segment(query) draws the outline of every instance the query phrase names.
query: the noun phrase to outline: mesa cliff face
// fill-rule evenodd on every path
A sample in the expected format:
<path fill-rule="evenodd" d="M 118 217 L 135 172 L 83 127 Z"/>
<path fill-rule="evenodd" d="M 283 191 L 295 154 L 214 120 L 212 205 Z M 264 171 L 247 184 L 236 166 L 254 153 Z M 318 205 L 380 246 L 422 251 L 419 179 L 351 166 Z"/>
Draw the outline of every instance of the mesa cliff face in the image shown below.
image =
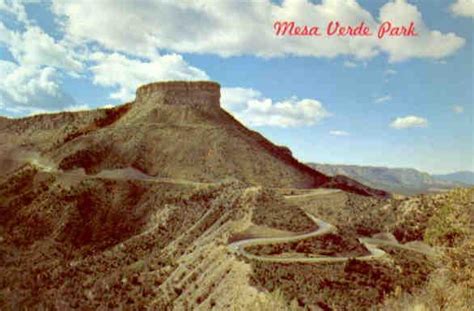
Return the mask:
<path fill-rule="evenodd" d="M 274 145 L 257 132 L 249 130 L 220 107 L 220 85 L 214 82 L 161 82 L 148 84 L 138 88 L 134 102 L 109 109 L 76 113 L 65 113 L 39 116 L 17 120 L 10 120 L 7 131 L 9 146 L 28 146 L 28 152 L 36 152 L 62 170 L 84 169 L 87 174 L 97 174 L 103 170 L 129 168 L 136 169 L 150 176 L 204 182 L 214 182 L 230 178 L 237 179 L 246 183 L 273 187 L 306 188 L 328 186 L 366 195 L 383 195 L 387 194 L 358 184 L 344 181 L 332 182 L 330 178 L 296 160 L 288 149 Z M 43 126 L 49 119 L 54 120 L 49 126 Z"/>
<path fill-rule="evenodd" d="M 205 81 L 192 82 L 176 81 L 171 82 L 164 82 L 152 83 L 142 86 L 137 89 L 135 102 L 138 104 L 152 101 L 168 105 L 189 105 L 193 106 L 197 105 L 217 108 L 220 107 L 220 86 L 218 83 Z"/>

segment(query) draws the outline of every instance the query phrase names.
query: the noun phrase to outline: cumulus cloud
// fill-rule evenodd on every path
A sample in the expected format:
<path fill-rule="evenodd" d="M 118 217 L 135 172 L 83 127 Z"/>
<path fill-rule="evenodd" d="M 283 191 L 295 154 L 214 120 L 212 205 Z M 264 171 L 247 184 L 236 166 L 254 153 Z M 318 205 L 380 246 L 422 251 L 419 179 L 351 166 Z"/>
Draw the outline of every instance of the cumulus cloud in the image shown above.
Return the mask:
<path fill-rule="evenodd" d="M 38 109 L 44 109 L 48 99 L 53 107 L 69 107 L 73 100 L 62 91 L 60 77 L 64 73 L 74 76 L 79 72 L 90 72 L 93 84 L 112 88 L 111 98 L 123 101 L 133 99 L 135 90 L 139 85 L 158 80 L 205 80 L 210 79 L 205 72 L 189 64 L 178 53 L 210 53 L 226 57 L 247 54 L 262 57 L 275 57 L 289 55 L 323 57 L 349 56 L 344 66 L 353 67 L 367 59 L 383 53 L 389 56 L 390 61 L 401 61 L 416 57 L 440 59 L 453 53 L 464 44 L 464 40 L 452 33 L 446 34 L 429 29 L 424 23 L 421 14 L 416 7 L 401 0 L 392 1 L 381 7 L 378 18 L 366 10 L 355 0 L 325 0 L 320 3 L 314 3 L 307 0 L 286 0 L 280 3 L 275 3 L 269 0 L 257 1 L 218 1 L 210 3 L 204 0 L 175 2 L 163 0 L 136 2 L 124 2 L 117 6 L 114 0 L 93 1 L 83 0 L 72 1 L 53 0 L 51 7 L 64 32 L 64 39 L 56 40 L 28 20 L 26 11 L 21 3 L 4 0 L 0 0 L 0 11 L 13 15 L 24 26 L 13 31 L 0 22 L 0 43 L 8 49 L 15 60 L 3 69 L 0 95 L 3 105 L 17 103 L 23 107 L 32 107 L 37 100 Z M 227 95 L 223 92 L 223 100 L 230 111 L 239 111 L 236 115 L 252 125 L 263 124 L 281 126 L 312 125 L 328 115 L 323 106 L 317 100 L 292 98 L 285 101 L 274 101 L 251 89 L 232 88 Z M 293 20 L 300 24 L 314 24 L 324 25 L 333 20 L 339 20 L 346 24 L 357 24 L 362 20 L 374 30 L 382 19 L 405 24 L 414 20 L 419 34 L 418 38 L 395 38 L 380 40 L 376 38 L 321 37 L 316 38 L 275 37 L 272 24 L 277 20 Z M 97 51 L 79 56 L 74 51 L 82 48 Z M 263 107 L 272 118 L 263 117 Z"/>
<path fill-rule="evenodd" d="M 348 136 L 351 134 L 345 131 L 337 130 L 333 130 L 329 132 L 331 134 L 329 135 L 338 136 Z"/>
<path fill-rule="evenodd" d="M 22 64 L 29 65 L 51 66 L 54 67 L 74 71 L 80 71 L 82 68 L 82 64 L 76 58 L 71 50 L 66 49 L 66 47 L 54 41 L 55 40 L 44 32 L 38 27 L 34 26 L 29 28 L 23 33 L 13 33 L 9 44 L 9 48 L 14 57 Z"/>
<path fill-rule="evenodd" d="M 6 89 L 2 90 L 3 102 L 8 102 L 10 107 L 13 103 L 24 105 L 11 112 L 19 113 L 28 107 L 43 112 L 45 108 L 45 99 L 51 100 L 50 110 L 55 110 L 59 104 L 60 99 L 67 100 L 63 105 L 70 104 L 71 98 L 61 91 L 61 85 L 59 79 L 61 71 L 76 78 L 77 73 L 88 71 L 92 73 L 92 82 L 97 85 L 115 89 L 110 97 L 118 100 L 125 101 L 133 99 L 135 90 L 139 85 L 158 80 L 205 80 L 209 79 L 205 72 L 188 64 L 181 55 L 176 54 L 160 55 L 154 52 L 147 57 L 135 58 L 118 53 L 95 52 L 91 53 L 87 52 L 87 47 L 80 42 L 73 42 L 68 39 L 57 41 L 47 34 L 40 28 L 29 23 L 24 26 L 24 31 L 13 31 L 0 22 L 0 43 L 8 49 L 16 62 L 11 64 L 16 68 L 12 71 L 4 72 L 5 80 L 1 86 Z M 77 56 L 74 48 L 68 48 L 68 44 L 78 49 L 85 48 L 85 52 Z M 25 91 L 26 76 L 32 79 L 29 87 L 29 91 Z M 133 32 L 125 31 L 127 38 Z M 48 83 L 38 84 L 34 82 L 48 81 Z M 96 31 L 100 31 L 104 27 L 99 27 Z"/>
<path fill-rule="evenodd" d="M 0 22 L 0 43 L 6 47 L 15 59 L 20 64 L 28 66 L 49 66 L 64 69 L 71 71 L 79 71 L 84 67 L 74 54 L 72 50 L 67 48 L 63 43 L 57 42 L 50 36 L 37 26 L 26 26 L 26 30 L 22 32 L 10 30 L 2 22 Z"/>
<path fill-rule="evenodd" d="M 21 66 L 11 62 L 0 60 L 0 99 L 2 103 L 2 109 L 8 111 L 19 114 L 29 113 L 37 111 L 60 110 L 72 105 L 76 105 L 74 99 L 61 90 L 57 70 L 51 67 L 40 68 L 32 66 Z"/>
<path fill-rule="evenodd" d="M 415 27 L 418 37 L 387 37 L 378 41 L 382 50 L 386 51 L 391 62 L 403 61 L 412 58 L 425 58 L 440 59 L 452 54 L 465 44 L 465 39 L 457 36 L 453 33 L 444 34 L 439 31 L 434 30 L 430 30 L 424 22 L 422 15 L 415 5 L 410 4 L 403 0 L 398 0 L 385 4 L 380 10 L 379 17 L 381 21 L 389 21 L 396 25 L 407 25 L 411 22 L 415 23 Z"/>
<path fill-rule="evenodd" d="M 221 93 L 221 101 L 223 108 L 232 111 L 236 111 L 244 109 L 246 105 L 250 100 L 254 100 L 262 97 L 262 95 L 259 91 L 249 88 L 233 87 L 235 88 L 222 88 Z"/>
<path fill-rule="evenodd" d="M 410 115 L 408 116 L 402 117 L 398 117 L 393 121 L 390 123 L 390 127 L 397 129 L 402 129 L 420 127 L 425 127 L 428 125 L 428 121 L 424 118 L 416 116 Z"/>
<path fill-rule="evenodd" d="M 452 108 L 453 112 L 457 114 L 460 114 L 464 112 L 464 107 L 459 105 L 453 105 Z"/>
<path fill-rule="evenodd" d="M 247 108 L 241 112 L 237 113 L 237 117 L 249 125 L 258 126 L 295 127 L 313 125 L 329 115 L 320 102 L 312 99 L 306 99 L 298 100 L 295 98 L 279 102 L 274 102 L 269 98 L 262 100 L 255 100 L 247 102 Z"/>
<path fill-rule="evenodd" d="M 314 99 L 299 99 L 295 97 L 281 101 L 274 101 L 270 98 L 266 98 L 259 92 L 252 89 L 236 88 L 223 88 L 221 101 L 224 109 L 226 109 L 242 122 L 247 125 L 252 126 L 296 127 L 313 125 L 331 115 L 320 102 Z"/>
<path fill-rule="evenodd" d="M 377 103 L 378 104 L 386 102 L 391 100 L 392 99 L 391 95 L 384 95 L 386 96 L 381 96 L 374 99 L 374 103 Z"/>
<path fill-rule="evenodd" d="M 427 27 L 417 7 L 402 0 L 390 1 L 381 8 L 378 17 L 373 16 L 355 0 L 326 0 L 319 3 L 313 3 L 307 0 L 286 0 L 280 4 L 269 1 L 210 1 L 203 0 L 179 2 L 166 1 L 124 2 L 119 6 L 112 0 L 95 1 L 79 0 L 74 2 L 55 0 L 52 6 L 54 13 L 62 18 L 64 28 L 69 38 L 76 41 L 99 42 L 102 46 L 115 51 L 126 51 L 135 55 L 150 56 L 163 49 L 183 53 L 211 53 L 226 57 L 245 54 L 266 57 L 290 55 L 322 57 L 350 56 L 356 59 L 367 59 L 382 53 L 387 54 L 392 62 L 401 61 L 411 58 L 431 58 L 438 59 L 451 55 L 464 44 L 465 40 L 452 33 L 445 34 Z M 314 38 L 302 37 L 274 36 L 273 25 L 276 20 L 295 21 L 299 25 L 316 23 L 324 29 L 329 21 L 338 20 L 347 25 L 354 25 L 363 20 L 374 32 L 381 21 L 389 20 L 398 25 L 406 25 L 414 20 L 418 37 L 394 37 L 380 40 L 375 37 L 324 37 Z"/>
<path fill-rule="evenodd" d="M 474 17 L 474 1 L 472 0 L 458 0 L 450 6 L 450 9 L 453 14 L 458 16 L 467 17 Z"/>
<path fill-rule="evenodd" d="M 208 80 L 209 78 L 205 72 L 197 68 L 191 66 L 179 55 L 175 54 L 171 54 L 160 56 L 155 56 L 150 60 L 133 59 L 118 53 L 107 54 L 100 52 L 90 55 L 90 60 L 95 63 L 89 68 L 93 74 L 93 83 L 102 86 L 116 88 L 117 90 L 110 95 L 111 98 L 126 101 L 134 99 L 136 90 L 138 86 L 151 82 L 162 80 Z"/>
<path fill-rule="evenodd" d="M 61 83 L 63 73 L 74 75 L 83 69 L 83 65 L 77 58 L 72 50 L 67 48 L 62 42 L 58 42 L 37 26 L 33 25 L 29 21 L 24 8 L 21 2 L 0 1 L 0 11 L 13 15 L 17 22 L 24 26 L 17 28 L 22 30 L 12 30 L 0 21 L 0 45 L 7 49 L 13 57 L 12 61 L 0 60 L 0 103 L 2 111 L 8 114 L 21 115 L 68 109 L 71 105 L 73 107 L 77 104 L 72 97 L 62 90 Z"/>

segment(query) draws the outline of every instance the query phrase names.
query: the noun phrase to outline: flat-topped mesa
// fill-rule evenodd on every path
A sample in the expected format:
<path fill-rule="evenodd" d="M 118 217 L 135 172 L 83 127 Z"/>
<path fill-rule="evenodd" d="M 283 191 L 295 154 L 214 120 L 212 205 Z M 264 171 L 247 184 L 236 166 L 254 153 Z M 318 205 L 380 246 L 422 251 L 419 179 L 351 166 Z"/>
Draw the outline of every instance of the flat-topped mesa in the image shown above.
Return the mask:
<path fill-rule="evenodd" d="M 220 107 L 220 86 L 218 83 L 209 81 L 172 81 L 168 82 L 156 82 L 141 86 L 137 89 L 136 96 L 136 103 L 152 101 L 158 103 L 173 105 L 190 105 L 211 106 Z"/>

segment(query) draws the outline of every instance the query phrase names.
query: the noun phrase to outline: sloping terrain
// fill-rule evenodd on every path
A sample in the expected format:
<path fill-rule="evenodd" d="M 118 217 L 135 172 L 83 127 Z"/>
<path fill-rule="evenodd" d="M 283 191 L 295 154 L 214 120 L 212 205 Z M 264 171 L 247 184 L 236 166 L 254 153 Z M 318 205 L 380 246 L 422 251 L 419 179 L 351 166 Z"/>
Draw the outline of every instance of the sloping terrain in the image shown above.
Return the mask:
<path fill-rule="evenodd" d="M 0 245 L 0 308 L 4 310 L 15 309 L 17 305 L 26 308 L 66 309 L 81 308 L 139 308 L 148 307 L 163 310 L 172 305 L 181 310 L 199 308 L 206 310 L 212 305 L 225 309 L 223 304 L 246 304 L 240 296 L 259 297 L 258 291 L 248 286 L 246 275 L 251 269 L 228 254 L 225 244 L 230 232 L 240 229 L 248 221 L 254 193 L 238 183 L 205 185 L 159 181 L 93 177 L 79 174 L 75 176 L 58 172 L 46 172 L 33 165 L 26 165 L 0 183 L 1 240 Z M 69 186 L 64 186 L 64 180 L 69 180 Z"/>
<path fill-rule="evenodd" d="M 320 164 L 314 163 L 308 163 L 309 166 L 329 176 L 334 176 L 343 175 L 353 179 L 361 183 L 372 187 L 376 187 L 383 190 L 404 195 L 409 195 L 443 191 L 457 187 L 462 186 L 466 184 L 445 178 L 445 179 L 412 169 L 404 168 L 394 168 L 352 165 Z"/>
<path fill-rule="evenodd" d="M 425 247 L 414 243 L 428 237 L 427 241 L 457 243 L 469 235 L 465 214 L 472 192 L 463 195 L 457 214 L 437 213 L 450 196 L 426 197 L 389 201 L 336 191 L 304 190 L 303 194 L 282 197 L 274 190 L 232 182 L 210 184 L 153 177 L 132 170 L 104 170 L 98 175 L 88 175 L 80 170 L 61 172 L 36 164 L 27 164 L 0 180 L 0 309 L 13 310 L 18 308 L 63 310 L 68 309 L 99 309 L 216 310 L 268 310 L 286 310 L 290 301 L 293 308 L 362 309 L 382 303 L 394 293 L 412 293 L 423 287 L 433 269 L 433 260 L 423 255 Z M 246 258 L 233 251 L 231 241 L 245 240 L 250 228 L 258 227 L 271 234 L 275 232 L 285 240 L 298 242 L 267 247 L 258 251 L 278 257 L 280 252 L 293 253 L 284 263 L 265 262 Z M 318 260 L 304 264 L 298 258 L 351 257 L 364 256 L 371 243 L 378 243 L 387 256 L 375 256 L 368 261 L 350 260 Z M 324 222 L 314 223 L 307 213 L 330 220 L 337 232 L 318 237 L 312 234 L 324 230 Z M 393 233 L 409 248 L 401 249 L 394 238 L 384 232 Z M 375 237 L 357 244 L 355 236 Z M 461 221 L 460 225 L 442 222 L 446 218 Z M 271 236 L 257 236 L 250 237 L 268 241 Z M 306 231 L 308 239 L 300 240 Z"/>
<path fill-rule="evenodd" d="M 0 309 L 92 310 L 101 309 L 144 310 L 242 310 L 335 309 L 366 310 L 386 303 L 397 304 L 399 295 L 415 295 L 428 284 L 435 265 L 446 268 L 430 256 L 431 246 L 446 247 L 454 253 L 451 264 L 468 275 L 465 260 L 457 248 L 472 237 L 472 191 L 466 190 L 448 194 L 400 199 L 388 198 L 387 193 L 370 188 L 346 177 L 328 177 L 298 162 L 288 149 L 274 145 L 259 134 L 245 128 L 219 107 L 218 84 L 200 83 L 153 83 L 138 89 L 136 101 L 111 109 L 36 116 L 17 120 L 0 119 Z M 457 272 L 446 276 L 456 287 L 458 305 L 466 306 L 470 281 Z M 281 262 L 274 262 L 274 257 L 287 257 Z"/>
<path fill-rule="evenodd" d="M 288 301 L 293 301 L 303 308 L 320 308 L 324 310 L 370 310 L 374 309 L 399 310 L 469 310 L 473 301 L 474 288 L 472 267 L 474 255 L 473 233 L 474 189 L 458 189 L 447 193 L 428 196 L 420 196 L 401 200 L 379 201 L 341 192 L 324 193 L 316 191 L 313 195 L 306 194 L 286 196 L 291 203 L 326 220 L 330 219 L 337 232 L 318 236 L 320 229 L 308 234 L 311 238 L 300 240 L 302 236 L 289 235 L 276 238 L 258 238 L 232 243 L 252 265 L 251 284 L 269 291 L 282 292 Z M 354 236 L 372 236 L 372 238 L 359 239 L 371 253 L 368 257 L 354 241 Z"/>
<path fill-rule="evenodd" d="M 445 174 L 441 174 L 433 175 L 435 178 L 449 182 L 458 183 L 462 183 L 466 185 L 474 185 L 474 172 L 470 171 L 460 171 L 458 172 L 451 173 Z"/>
<path fill-rule="evenodd" d="M 246 128 L 219 106 L 219 85 L 212 82 L 168 82 L 149 84 L 138 89 L 136 101 L 115 108 L 84 112 L 43 115 L 17 120 L 3 120 L 0 124 L 0 162 L 2 167 L 13 167 L 12 159 L 41 157 L 55 167 L 63 170 L 84 169 L 87 174 L 95 174 L 106 169 L 133 168 L 151 176 L 209 182 L 214 182 L 229 178 L 234 178 L 246 183 L 279 187 L 311 188 L 328 186 L 366 195 L 387 196 L 386 192 L 378 191 L 346 178 L 339 179 L 336 183 L 330 178 L 297 161 L 287 148 L 274 145 L 259 134 Z"/>

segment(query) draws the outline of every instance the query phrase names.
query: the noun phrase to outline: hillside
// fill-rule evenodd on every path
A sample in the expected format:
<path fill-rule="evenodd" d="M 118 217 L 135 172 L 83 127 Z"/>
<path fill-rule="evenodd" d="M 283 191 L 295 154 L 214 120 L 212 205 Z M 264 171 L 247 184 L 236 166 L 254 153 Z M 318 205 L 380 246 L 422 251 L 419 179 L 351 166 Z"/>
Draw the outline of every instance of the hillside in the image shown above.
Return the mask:
<path fill-rule="evenodd" d="M 153 177 L 183 179 L 204 182 L 214 182 L 229 178 L 233 178 L 249 184 L 279 187 L 311 188 L 318 187 L 334 187 L 360 194 L 386 196 L 385 192 L 375 190 L 345 178 L 332 179 L 297 161 L 288 148 L 276 146 L 259 134 L 246 128 L 220 107 L 220 86 L 213 82 L 165 82 L 146 85 L 138 89 L 135 101 L 111 109 L 42 115 L 16 120 L 4 120 L 0 125 L 0 149 L 3 155 L 0 159 L 1 167 L 14 168 L 13 161 L 32 158 L 47 162 L 49 166 L 66 171 L 83 168 L 87 174 L 96 174 L 105 169 L 132 168 Z"/>
<path fill-rule="evenodd" d="M 456 309 L 463 310 L 470 304 L 468 288 L 473 275 L 465 261 L 472 256 L 472 232 L 470 222 L 474 189 L 459 189 L 446 193 L 405 198 L 393 197 L 341 175 L 329 177 L 297 161 L 287 148 L 274 145 L 258 133 L 248 130 L 219 107 L 219 85 L 211 82 L 187 83 L 154 83 L 138 89 L 136 101 L 111 109 L 42 115 L 16 120 L 0 118 L 0 309 L 95 310 L 342 310 L 395 309 L 407 299 L 417 300 L 415 304 L 434 309 L 433 295 L 444 301 L 455 295 Z"/>
<path fill-rule="evenodd" d="M 460 172 L 456 172 L 447 174 L 437 174 L 432 176 L 436 178 L 436 179 L 443 180 L 448 182 L 461 183 L 468 185 L 474 185 L 474 172 L 470 171 L 458 171 Z"/>
<path fill-rule="evenodd" d="M 230 233 L 247 222 L 252 196 L 242 184 L 234 183 L 210 185 L 151 180 L 93 177 L 87 175 L 47 172 L 34 165 L 27 165 L 0 184 L 0 238 L 0 310 L 15 310 L 19 304 L 26 309 L 68 310 L 73 309 L 114 309 L 118 308 L 135 309 L 146 307 L 157 310 L 168 310 L 172 302 L 179 310 L 188 310 L 193 304 L 208 308 L 217 298 L 217 306 L 224 310 L 223 304 L 236 299 L 239 293 L 227 290 L 241 286 L 250 299 L 259 293 L 245 284 L 248 267 L 227 254 L 224 244 Z M 202 281 L 200 272 L 213 271 Z M 198 283 L 200 290 L 194 290 Z"/>
<path fill-rule="evenodd" d="M 417 305 L 437 306 L 433 295 L 445 302 L 452 293 L 459 311 L 469 305 L 469 269 L 454 269 L 473 254 L 466 242 L 472 240 L 468 214 L 472 211 L 473 190 L 458 190 L 454 193 L 398 199 L 341 175 L 329 177 L 297 161 L 287 148 L 275 146 L 258 133 L 248 130 L 219 107 L 219 85 L 201 82 L 152 84 L 138 89 L 136 101 L 112 109 L 43 115 L 15 120 L 0 118 L 0 310 L 34 309 L 55 310 L 85 309 L 170 310 L 361 310 L 397 306 L 403 303 L 402 296 L 415 300 Z M 452 248 L 440 260 L 437 251 L 441 244 Z M 450 290 L 430 289 L 440 283 Z"/>
<path fill-rule="evenodd" d="M 304 190 L 275 190 L 248 186 L 240 182 L 207 183 L 151 178 L 133 170 L 104 170 L 98 175 L 87 175 L 79 171 L 63 172 L 28 163 L 0 182 L 0 310 L 31 309 L 63 310 L 78 309 L 228 310 L 230 306 L 236 310 L 288 310 L 301 310 L 322 308 L 327 310 L 380 308 L 385 303 L 400 304 L 399 295 L 417 295 L 423 290 L 441 299 L 456 295 L 456 303 L 460 310 L 469 304 L 467 288 L 472 273 L 464 263 L 473 253 L 466 241 L 472 241 L 469 229 L 469 211 L 472 207 L 473 190 L 433 196 L 423 196 L 401 200 L 385 200 L 328 189 Z M 247 258 L 231 245 L 248 239 L 262 240 L 257 247 L 248 251 L 256 254 L 255 260 Z M 439 263 L 423 240 L 431 243 L 458 247 Z M 432 298 L 410 296 L 419 303 L 437 306 Z M 463 270 L 442 268 L 441 264 L 458 267 Z M 315 224 L 310 214 L 322 218 Z M 279 242 L 267 242 L 274 237 L 280 237 Z M 281 191 L 290 191 L 293 195 L 282 195 Z M 324 233 L 324 226 L 330 226 L 331 230 Z M 300 263 L 308 259 L 315 262 Z M 445 273 L 441 279 L 437 272 Z"/>
<path fill-rule="evenodd" d="M 427 173 L 421 172 L 417 170 L 408 168 L 393 168 L 365 166 L 308 163 L 308 165 L 321 172 L 329 176 L 343 175 L 351 178 L 371 187 L 375 186 L 386 191 L 407 195 L 441 191 L 453 188 L 457 186 L 463 186 L 463 184 L 448 180 L 443 180 Z"/>

